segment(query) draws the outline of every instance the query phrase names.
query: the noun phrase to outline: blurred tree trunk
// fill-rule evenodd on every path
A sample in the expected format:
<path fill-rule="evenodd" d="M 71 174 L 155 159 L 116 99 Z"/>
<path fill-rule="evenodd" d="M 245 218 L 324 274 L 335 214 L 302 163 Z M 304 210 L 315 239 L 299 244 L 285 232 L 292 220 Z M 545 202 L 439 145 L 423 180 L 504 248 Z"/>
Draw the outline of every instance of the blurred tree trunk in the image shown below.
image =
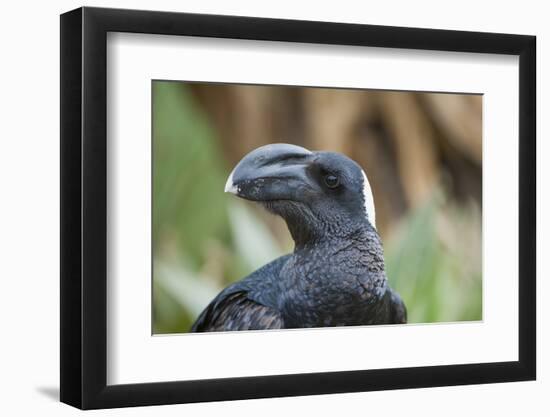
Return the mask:
<path fill-rule="evenodd" d="M 481 206 L 482 122 L 481 118 L 482 95 L 472 95 L 292 87 L 280 86 L 259 86 L 192 83 L 191 89 L 216 127 L 228 164 L 228 171 L 248 152 L 261 145 L 276 142 L 294 143 L 315 150 L 329 150 L 344 153 L 362 165 L 370 180 L 376 205 L 378 230 L 384 235 L 391 232 L 391 227 L 407 210 L 425 202 L 439 184 L 443 184 L 447 196 L 459 203 L 473 201 Z"/>

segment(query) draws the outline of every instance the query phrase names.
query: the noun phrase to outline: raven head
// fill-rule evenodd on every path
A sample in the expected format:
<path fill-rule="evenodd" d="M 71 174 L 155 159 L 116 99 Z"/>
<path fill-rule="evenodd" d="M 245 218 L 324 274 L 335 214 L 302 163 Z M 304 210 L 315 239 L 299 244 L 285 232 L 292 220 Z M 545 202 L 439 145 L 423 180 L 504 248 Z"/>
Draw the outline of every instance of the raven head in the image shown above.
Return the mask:
<path fill-rule="evenodd" d="M 256 149 L 248 154 L 239 162 L 230 175 L 225 186 L 225 191 L 246 199 L 259 202 L 272 212 L 284 218 L 297 245 L 313 240 L 334 236 L 348 235 L 358 228 L 375 228 L 375 213 L 373 199 L 368 179 L 359 165 L 344 155 L 331 152 L 313 152 L 298 146 L 287 144 L 271 144 Z"/>

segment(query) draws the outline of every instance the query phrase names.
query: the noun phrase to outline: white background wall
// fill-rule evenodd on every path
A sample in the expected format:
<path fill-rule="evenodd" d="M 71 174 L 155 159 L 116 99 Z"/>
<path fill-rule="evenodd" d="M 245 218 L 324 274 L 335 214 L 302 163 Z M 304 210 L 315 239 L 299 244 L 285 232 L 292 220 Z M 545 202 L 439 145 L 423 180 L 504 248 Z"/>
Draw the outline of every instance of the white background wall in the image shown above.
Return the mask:
<path fill-rule="evenodd" d="M 49 415 L 74 415 L 78 411 L 57 402 L 58 389 L 59 221 L 59 14 L 83 4 L 76 1 L 65 0 L 56 2 L 6 2 L 2 5 L 1 38 L 0 136 L 2 145 L 0 156 L 0 181 L 3 199 L 0 205 L 0 277 L 1 283 L 0 316 L 2 335 L 0 346 L 0 409 L 2 415 L 26 415 L 34 412 Z M 463 0 L 459 2 L 421 1 L 320 2 L 232 0 L 171 1 L 163 0 L 89 1 L 85 4 L 93 6 L 116 7 L 349 22 L 389 25 L 533 34 L 538 36 L 538 129 L 539 191 L 538 346 L 538 381 L 534 382 L 291 398 L 99 411 L 93 415 L 222 415 L 232 416 L 312 413 L 319 416 L 340 414 L 421 416 L 508 415 L 547 415 L 550 407 L 547 396 L 550 391 L 550 367 L 547 354 L 550 341 L 550 303 L 543 298 L 550 293 L 549 264 L 544 258 L 550 247 L 550 221 L 540 214 L 550 210 L 550 194 L 544 184 L 550 177 L 550 165 L 542 166 L 542 161 L 550 159 L 549 145 L 540 140 L 549 134 L 549 124 L 542 116 L 548 112 L 549 83 L 543 72 L 549 73 L 550 29 L 545 2 L 525 0 L 519 2 Z"/>

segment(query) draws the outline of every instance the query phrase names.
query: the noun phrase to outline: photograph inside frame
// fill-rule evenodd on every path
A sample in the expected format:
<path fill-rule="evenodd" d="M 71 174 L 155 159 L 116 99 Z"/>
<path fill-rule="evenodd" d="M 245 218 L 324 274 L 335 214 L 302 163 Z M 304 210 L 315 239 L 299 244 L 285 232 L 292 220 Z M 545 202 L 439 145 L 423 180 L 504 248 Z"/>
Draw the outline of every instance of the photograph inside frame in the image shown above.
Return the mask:
<path fill-rule="evenodd" d="M 474 321 L 482 319 L 482 94 L 470 94 L 215 83 L 154 80 L 152 84 L 152 176 L 153 334 L 246 330 L 260 330 Z"/>

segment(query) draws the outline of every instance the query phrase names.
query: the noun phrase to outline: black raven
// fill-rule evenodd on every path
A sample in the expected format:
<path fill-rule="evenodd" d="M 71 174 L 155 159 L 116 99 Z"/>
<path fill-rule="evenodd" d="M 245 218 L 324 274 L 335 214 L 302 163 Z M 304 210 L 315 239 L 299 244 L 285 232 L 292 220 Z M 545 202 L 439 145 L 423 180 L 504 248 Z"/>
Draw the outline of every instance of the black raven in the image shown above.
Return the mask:
<path fill-rule="evenodd" d="M 388 285 L 385 270 L 382 245 L 375 227 L 375 213 L 373 199 L 367 177 L 358 164 L 341 154 L 329 152 L 313 152 L 298 146 L 286 144 L 271 144 L 259 148 L 246 155 L 238 164 L 228 178 L 225 191 L 246 199 L 259 202 L 270 211 L 284 219 L 295 243 L 294 252 L 277 259 L 223 290 L 202 312 L 192 327 L 191 332 L 296 328 L 406 323 L 406 309 L 402 299 Z"/>

